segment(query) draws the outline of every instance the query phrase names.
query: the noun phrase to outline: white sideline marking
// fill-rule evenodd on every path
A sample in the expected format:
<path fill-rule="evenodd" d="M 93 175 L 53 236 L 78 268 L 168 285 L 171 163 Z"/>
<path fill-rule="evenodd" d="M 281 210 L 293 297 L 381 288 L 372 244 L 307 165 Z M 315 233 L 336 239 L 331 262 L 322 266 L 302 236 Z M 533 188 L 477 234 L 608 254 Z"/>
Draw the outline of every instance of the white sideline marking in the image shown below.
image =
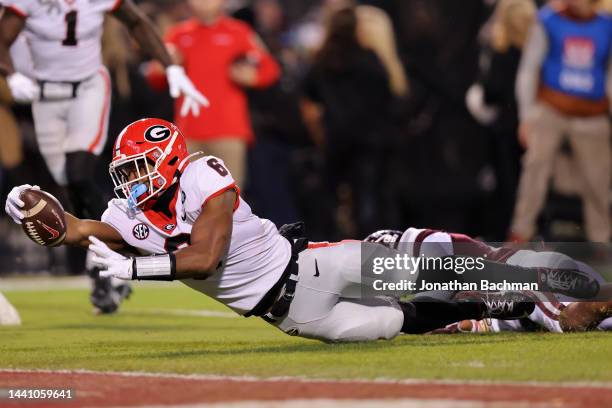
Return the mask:
<path fill-rule="evenodd" d="M 45 369 L 32 369 L 0 368 L 0 373 L 27 373 L 100 375 L 132 377 L 155 377 L 173 379 L 215 381 L 258 382 L 285 382 L 290 381 L 302 383 L 351 384 L 362 384 L 366 383 L 379 384 L 432 385 L 489 385 L 539 387 L 569 387 L 602 388 L 612 389 L 612 382 L 588 382 L 584 381 L 568 382 L 508 381 L 490 380 L 420 379 L 415 378 L 397 379 L 382 378 L 366 379 L 362 378 L 348 379 L 318 378 L 312 378 L 297 376 L 262 377 L 250 376 L 240 376 L 196 374 L 160 373 L 129 371 L 97 371 L 85 369 L 76 369 L 72 370 L 62 369 L 57 370 Z"/>
<path fill-rule="evenodd" d="M 398 398 L 398 399 L 299 399 L 272 401 L 250 400 L 235 402 L 209 403 L 196 404 L 174 405 L 146 406 L 150 408 L 265 408 L 368 408 L 484 408 L 523 408 L 541 408 L 554 406 L 559 407 L 558 405 L 541 403 L 536 404 L 525 401 L 491 401 L 467 400 L 429 399 Z"/>
<path fill-rule="evenodd" d="M 126 310 L 121 310 L 119 314 L 124 315 L 137 314 L 160 315 L 185 316 L 206 317 L 229 318 L 236 318 L 240 317 L 237 313 L 231 312 L 208 310 L 200 310 L 178 309 L 130 309 Z"/>
<path fill-rule="evenodd" d="M 87 276 L 67 277 L 56 277 L 48 275 L 41 276 L 31 277 L 0 278 L 0 291 L 5 292 L 19 291 L 34 292 L 60 290 L 80 289 L 91 288 L 90 280 Z"/>
<path fill-rule="evenodd" d="M 0 278 L 0 291 L 5 292 L 19 291 L 30 292 L 79 289 L 90 289 L 92 284 L 91 279 L 87 276 L 82 275 L 78 276 L 53 276 L 47 274 L 39 276 L 16 277 Z M 153 282 L 143 281 L 137 282 L 135 281 L 131 284 L 137 289 L 140 287 L 161 288 L 176 287 L 186 287 L 178 281 L 172 282 Z"/>

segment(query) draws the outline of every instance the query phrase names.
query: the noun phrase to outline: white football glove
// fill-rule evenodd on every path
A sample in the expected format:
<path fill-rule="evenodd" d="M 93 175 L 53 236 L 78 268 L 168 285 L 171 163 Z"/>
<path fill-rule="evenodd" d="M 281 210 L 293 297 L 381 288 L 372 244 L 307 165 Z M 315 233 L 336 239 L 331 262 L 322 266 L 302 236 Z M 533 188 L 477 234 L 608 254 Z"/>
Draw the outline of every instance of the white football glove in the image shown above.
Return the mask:
<path fill-rule="evenodd" d="M 186 74 L 183 67 L 176 65 L 171 65 L 166 68 L 166 73 L 170 91 L 170 95 L 174 98 L 177 98 L 182 95 L 184 96 L 184 100 L 180 110 L 180 115 L 185 116 L 191 112 L 195 117 L 199 116 L 200 106 L 208 107 L 210 104 L 207 98 L 200 92 L 196 88 Z"/>
<path fill-rule="evenodd" d="M 20 199 L 20 195 L 24 190 L 29 189 L 40 190 L 39 186 L 33 186 L 27 184 L 15 187 L 14 187 L 8 195 L 6 201 L 5 206 L 5 210 L 8 215 L 12 218 L 15 223 L 21 224 L 24 217 L 24 215 L 20 209 L 24 206 L 24 202 Z"/>
<path fill-rule="evenodd" d="M 39 85 L 32 79 L 18 72 L 15 72 L 6 78 L 8 86 L 11 92 L 13 99 L 18 103 L 27 104 L 38 98 L 40 91 Z"/>
<path fill-rule="evenodd" d="M 94 264 L 102 269 L 98 275 L 102 278 L 113 277 L 124 280 L 132 280 L 133 260 L 132 258 L 127 258 L 120 254 L 112 250 L 103 242 L 94 236 L 90 236 L 89 239 L 91 243 L 89 246 L 89 250 L 95 254 L 91 259 Z"/>

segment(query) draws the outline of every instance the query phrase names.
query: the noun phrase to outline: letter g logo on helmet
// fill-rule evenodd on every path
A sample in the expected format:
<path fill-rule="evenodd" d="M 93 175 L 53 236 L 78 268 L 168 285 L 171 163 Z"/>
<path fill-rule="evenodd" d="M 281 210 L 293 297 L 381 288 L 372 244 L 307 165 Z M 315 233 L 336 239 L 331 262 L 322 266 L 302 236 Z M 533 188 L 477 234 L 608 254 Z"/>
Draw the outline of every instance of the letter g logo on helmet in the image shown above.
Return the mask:
<path fill-rule="evenodd" d="M 148 128 L 145 132 L 145 139 L 150 142 L 154 143 L 158 143 L 167 140 L 171 135 L 171 130 L 164 126 L 160 125 L 155 125 Z"/>

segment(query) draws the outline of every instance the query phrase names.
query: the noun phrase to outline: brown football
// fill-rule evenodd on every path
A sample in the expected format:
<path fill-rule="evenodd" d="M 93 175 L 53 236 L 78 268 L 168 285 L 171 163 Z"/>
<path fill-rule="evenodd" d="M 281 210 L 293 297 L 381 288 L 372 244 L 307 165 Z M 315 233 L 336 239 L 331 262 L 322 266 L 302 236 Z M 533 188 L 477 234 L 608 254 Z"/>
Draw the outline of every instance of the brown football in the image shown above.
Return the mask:
<path fill-rule="evenodd" d="M 56 246 L 61 245 L 65 238 L 66 234 L 66 224 L 63 207 L 56 198 L 50 194 L 40 190 L 28 189 L 21 193 L 20 198 L 24 203 L 22 210 L 24 217 L 22 221 L 22 227 L 27 236 L 36 243 L 42 246 Z"/>

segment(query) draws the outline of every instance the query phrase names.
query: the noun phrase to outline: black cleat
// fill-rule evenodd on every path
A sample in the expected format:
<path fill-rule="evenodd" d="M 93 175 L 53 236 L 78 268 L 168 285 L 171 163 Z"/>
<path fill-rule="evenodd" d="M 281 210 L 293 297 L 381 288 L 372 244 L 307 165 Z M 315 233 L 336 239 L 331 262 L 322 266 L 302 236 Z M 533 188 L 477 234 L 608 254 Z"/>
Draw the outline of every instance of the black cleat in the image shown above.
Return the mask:
<path fill-rule="evenodd" d="M 506 291 L 501 291 L 497 292 L 469 292 L 461 294 L 459 297 L 462 301 L 471 301 L 482 302 L 486 309 L 483 314 L 482 318 L 492 318 L 506 320 L 520 319 L 526 317 L 533 312 L 535 305 L 534 300 L 528 295 L 522 292 Z"/>
<path fill-rule="evenodd" d="M 589 299 L 594 298 L 598 295 L 600 288 L 599 282 L 586 273 L 579 270 L 571 269 L 563 269 L 539 268 L 538 274 L 539 292 L 551 292 L 561 294 L 580 299 Z"/>
<path fill-rule="evenodd" d="M 93 281 L 93 288 L 89 299 L 94 307 L 94 314 L 111 314 L 117 311 L 122 301 L 130 296 L 132 292 L 130 285 L 126 283 L 115 287 L 111 284 L 111 278 L 102 278 L 98 276 L 98 272 L 97 270 L 91 274 Z"/>

